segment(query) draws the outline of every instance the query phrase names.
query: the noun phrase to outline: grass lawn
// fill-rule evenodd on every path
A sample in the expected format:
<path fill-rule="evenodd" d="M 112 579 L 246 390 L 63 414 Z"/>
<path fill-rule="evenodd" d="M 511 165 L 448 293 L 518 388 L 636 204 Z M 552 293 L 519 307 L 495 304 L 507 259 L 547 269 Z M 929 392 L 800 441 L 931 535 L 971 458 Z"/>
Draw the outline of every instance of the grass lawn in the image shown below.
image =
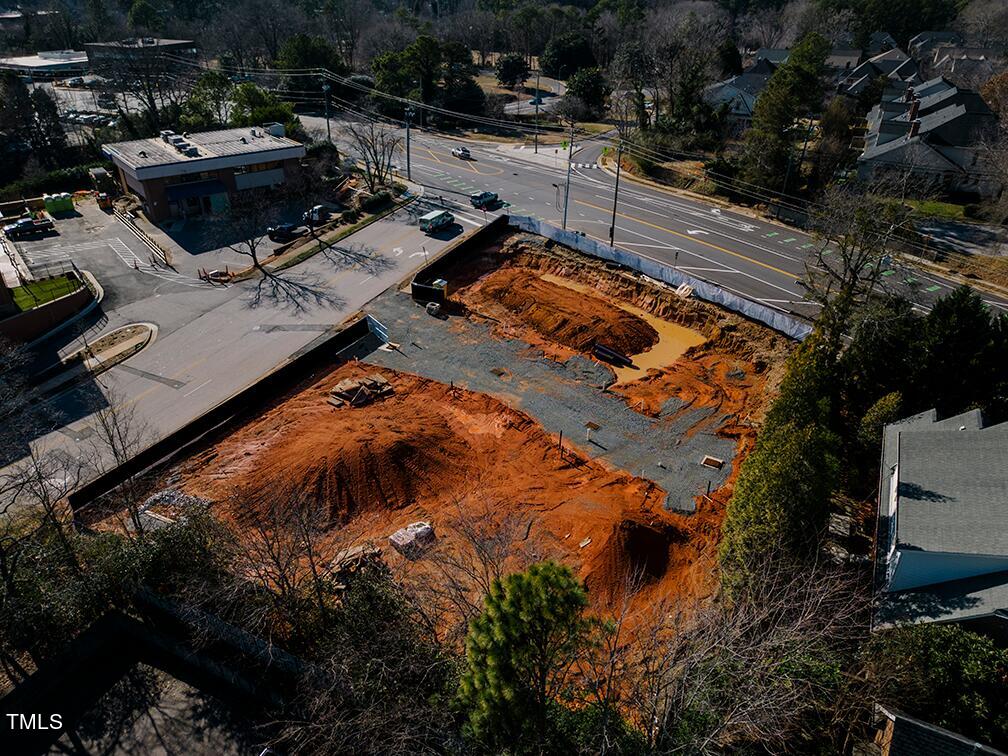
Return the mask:
<path fill-rule="evenodd" d="M 930 200 L 906 200 L 907 204 L 914 208 L 918 214 L 929 217 L 935 217 L 950 220 L 964 220 L 964 206 L 960 204 Z"/>
<path fill-rule="evenodd" d="M 40 281 L 32 282 L 24 286 L 14 288 L 11 293 L 15 304 L 21 311 L 25 311 L 73 292 L 81 286 L 79 280 L 68 275 L 64 275 Z"/>

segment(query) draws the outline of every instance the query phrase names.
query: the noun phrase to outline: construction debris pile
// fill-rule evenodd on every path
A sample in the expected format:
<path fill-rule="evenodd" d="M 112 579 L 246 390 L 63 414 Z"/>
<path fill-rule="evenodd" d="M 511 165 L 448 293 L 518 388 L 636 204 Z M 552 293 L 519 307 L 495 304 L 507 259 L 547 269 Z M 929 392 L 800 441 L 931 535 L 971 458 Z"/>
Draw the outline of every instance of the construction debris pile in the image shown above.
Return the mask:
<path fill-rule="evenodd" d="M 388 540 L 391 546 L 408 559 L 415 559 L 421 556 L 431 546 L 436 542 L 436 536 L 433 527 L 427 522 L 420 521 L 412 523 L 390 535 Z"/>
<path fill-rule="evenodd" d="M 374 373 L 361 378 L 348 378 L 341 381 L 331 389 L 328 403 L 337 408 L 349 406 L 356 407 L 364 406 L 392 394 L 393 390 L 388 380 L 380 374 Z"/>

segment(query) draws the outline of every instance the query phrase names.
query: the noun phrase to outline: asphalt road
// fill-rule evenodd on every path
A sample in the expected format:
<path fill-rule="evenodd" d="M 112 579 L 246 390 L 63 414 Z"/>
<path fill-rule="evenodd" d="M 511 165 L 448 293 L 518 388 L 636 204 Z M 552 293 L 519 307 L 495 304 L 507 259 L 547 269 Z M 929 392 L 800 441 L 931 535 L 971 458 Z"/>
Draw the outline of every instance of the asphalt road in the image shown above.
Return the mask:
<path fill-rule="evenodd" d="M 669 264 L 746 297 L 807 318 L 815 318 L 817 306 L 806 299 L 802 281 L 816 241 L 811 236 L 795 229 L 628 180 L 625 173 L 620 184 L 614 234 L 616 246 Z M 411 147 L 412 178 L 424 185 L 429 195 L 443 194 L 449 202 L 466 203 L 470 191 L 495 190 L 507 206 L 498 211 L 531 215 L 562 226 L 567 160 L 561 145 L 541 146 L 537 155 L 529 144 L 523 147 L 468 143 L 473 159 L 467 162 L 451 156 L 450 151 L 457 141 L 414 130 Z M 606 243 L 613 220 L 614 176 L 597 165 L 606 140 L 600 138 L 574 147 L 566 226 Z M 896 263 L 882 275 L 886 285 L 900 290 L 924 312 L 936 299 L 957 287 L 954 281 Z M 1008 311 L 1008 299 L 984 293 L 984 300 L 991 306 Z"/>
<path fill-rule="evenodd" d="M 147 349 L 89 383 L 67 391 L 49 400 L 57 416 L 52 432 L 37 441 L 40 448 L 81 449 L 93 435 L 90 414 L 108 402 L 133 411 L 149 442 L 175 429 L 266 374 L 336 326 L 385 289 L 404 278 L 453 237 L 507 211 L 562 225 L 566 160 L 561 146 L 542 146 L 537 156 L 530 147 L 469 142 L 473 160 L 453 158 L 450 149 L 459 142 L 413 129 L 410 170 L 413 182 L 424 187 L 424 197 L 412 206 L 370 226 L 344 241 L 339 249 L 314 258 L 284 274 L 283 283 L 262 287 L 249 281 L 224 288 L 192 285 L 193 281 L 165 280 L 166 272 L 137 267 L 129 273 L 128 296 L 111 297 L 89 337 L 130 322 L 153 322 L 158 328 L 158 337 Z M 620 187 L 615 228 L 615 245 L 669 264 L 764 304 L 808 317 L 816 316 L 816 305 L 805 300 L 801 280 L 813 240 L 801 232 L 700 201 L 624 180 Z M 607 242 L 612 216 L 614 177 L 596 165 L 604 143 L 598 141 L 576 146 L 567 205 L 567 226 L 595 239 Z M 922 310 L 956 285 L 952 282 L 908 268 L 897 268 L 885 279 L 904 287 Z M 125 275 L 118 265 L 130 266 L 131 244 L 126 229 L 102 228 L 100 238 L 125 242 L 92 247 L 90 254 L 108 255 L 98 266 Z M 419 232 L 416 217 L 432 207 L 451 208 L 460 224 L 450 233 L 434 239 Z M 498 192 L 505 205 L 486 214 L 471 208 L 468 195 L 483 189 Z M 985 295 L 990 306 L 1008 310 L 1007 301 Z M 304 118 L 310 128 L 324 128 L 324 118 Z M 47 350 L 65 352 L 74 345 L 56 342 Z M 341 132 L 334 122 L 334 138 Z"/>

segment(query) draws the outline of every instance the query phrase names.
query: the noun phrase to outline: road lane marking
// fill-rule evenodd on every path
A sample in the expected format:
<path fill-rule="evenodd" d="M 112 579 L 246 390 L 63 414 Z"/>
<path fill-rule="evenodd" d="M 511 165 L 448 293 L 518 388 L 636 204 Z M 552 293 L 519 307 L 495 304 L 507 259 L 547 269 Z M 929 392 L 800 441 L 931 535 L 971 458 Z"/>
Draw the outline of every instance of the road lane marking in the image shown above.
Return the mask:
<path fill-rule="evenodd" d="M 183 397 L 187 397 L 199 390 L 203 387 L 212 382 L 213 379 L 207 379 L 207 380 L 182 395 Z"/>
<path fill-rule="evenodd" d="M 621 213 L 616 213 L 619 217 L 646 225 L 652 228 L 684 238 L 709 247 L 767 269 L 794 280 L 797 275 L 750 257 L 704 240 L 696 238 L 668 228 L 631 216 Z M 575 202 L 603 211 L 608 212 L 606 208 L 579 200 L 575 200 Z"/>

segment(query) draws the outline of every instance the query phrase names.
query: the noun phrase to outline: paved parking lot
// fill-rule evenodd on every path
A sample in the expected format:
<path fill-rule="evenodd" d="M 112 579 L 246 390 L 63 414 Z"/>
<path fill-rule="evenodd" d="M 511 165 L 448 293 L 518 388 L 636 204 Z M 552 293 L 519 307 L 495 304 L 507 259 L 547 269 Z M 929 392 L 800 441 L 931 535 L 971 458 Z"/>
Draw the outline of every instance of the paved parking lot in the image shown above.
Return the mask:
<path fill-rule="evenodd" d="M 36 440 L 35 447 L 85 453 L 94 433 L 89 416 L 109 403 L 135 413 L 134 422 L 143 428 L 144 445 L 174 430 L 256 380 L 317 340 L 325 339 L 348 317 L 385 289 L 401 281 L 448 241 L 421 234 L 412 209 L 396 211 L 298 266 L 264 281 L 252 280 L 226 286 L 211 286 L 187 276 L 164 277 L 165 272 L 133 268 L 130 255 L 140 260 L 142 246 L 123 225 L 86 203 L 77 217 L 57 222 L 58 236 L 23 244 L 25 254 L 38 262 L 58 259 L 61 250 L 72 254 L 79 267 L 91 270 L 115 297 L 108 296 L 87 324 L 89 340 L 113 328 L 133 322 L 150 322 L 157 326 L 157 336 L 146 349 L 91 381 L 63 391 L 45 402 L 53 415 L 53 431 Z M 41 346 L 41 356 L 51 360 L 83 345 L 74 328 Z"/>

